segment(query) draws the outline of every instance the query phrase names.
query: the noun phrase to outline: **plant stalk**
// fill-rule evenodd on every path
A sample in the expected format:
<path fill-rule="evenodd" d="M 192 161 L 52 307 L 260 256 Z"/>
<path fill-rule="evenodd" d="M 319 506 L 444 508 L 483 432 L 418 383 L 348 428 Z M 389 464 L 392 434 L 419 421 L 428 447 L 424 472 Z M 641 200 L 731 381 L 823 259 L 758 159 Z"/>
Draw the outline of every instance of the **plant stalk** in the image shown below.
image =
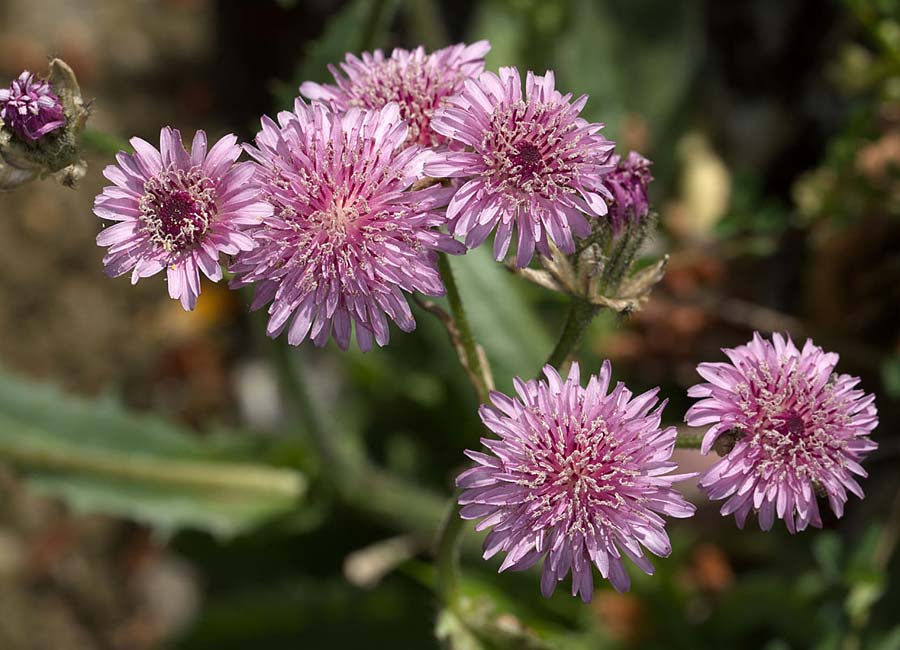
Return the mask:
<path fill-rule="evenodd" d="M 678 449 L 700 449 L 702 445 L 703 435 L 702 433 L 685 432 L 680 432 L 677 436 L 675 447 Z"/>
<path fill-rule="evenodd" d="M 455 609 L 459 599 L 460 565 L 460 550 L 462 535 L 465 529 L 465 521 L 460 517 L 455 496 L 449 506 L 438 537 L 436 562 L 438 591 L 446 608 Z"/>
<path fill-rule="evenodd" d="M 583 338 L 586 331 L 593 319 L 601 308 L 581 298 L 573 297 L 571 301 L 563 330 L 556 345 L 548 358 L 546 363 L 558 369 L 568 361 L 574 354 Z"/>
<path fill-rule="evenodd" d="M 448 327 L 451 337 L 459 345 L 460 360 L 469 377 L 480 403 L 487 403 L 489 399 L 489 394 L 493 387 L 493 383 L 487 362 L 475 339 L 448 259 L 445 253 L 441 253 L 439 259 L 439 271 L 447 292 L 447 297 L 451 312 L 455 332 Z"/>

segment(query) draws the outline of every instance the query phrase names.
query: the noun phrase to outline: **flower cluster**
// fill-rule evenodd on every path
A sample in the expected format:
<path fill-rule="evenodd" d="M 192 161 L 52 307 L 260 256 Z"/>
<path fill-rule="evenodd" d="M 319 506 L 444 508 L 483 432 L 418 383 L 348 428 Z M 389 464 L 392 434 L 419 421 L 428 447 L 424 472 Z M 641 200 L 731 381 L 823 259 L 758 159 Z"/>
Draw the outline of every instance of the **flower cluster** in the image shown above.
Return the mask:
<path fill-rule="evenodd" d="M 332 339 L 345 351 L 354 337 L 363 351 L 389 343 L 391 322 L 407 333 L 416 327 L 407 295 L 442 296 L 445 292 L 438 255 L 465 253 L 493 236 L 494 257 L 504 260 L 515 239 L 515 254 L 507 263 L 520 275 L 589 304 L 626 311 L 639 306 L 662 276 L 665 260 L 629 276 L 633 259 L 652 224 L 649 203 L 650 161 L 634 151 L 621 159 L 599 125 L 580 117 L 588 99 L 557 91 L 554 72 L 521 74 L 514 68 L 483 71 L 489 43 L 481 42 L 426 53 L 423 48 L 347 56 L 330 85 L 305 82 L 292 110 L 264 118 L 252 144 L 227 134 L 208 150 L 205 132 L 197 132 L 188 151 L 177 130 L 163 127 L 158 148 L 137 137 L 103 173 L 112 184 L 95 199 L 94 214 L 114 223 L 98 235 L 108 275 L 131 274 L 132 283 L 165 270 L 170 296 L 192 310 L 201 292 L 201 274 L 213 282 L 223 279 L 222 255 L 230 256 L 231 287 L 255 287 L 252 309 L 268 308 L 268 335 L 323 346 Z M 648 575 L 654 570 L 645 552 L 664 558 L 671 550 L 664 517 L 689 518 L 696 510 L 672 485 L 695 475 L 673 473 L 677 429 L 663 426 L 657 388 L 636 396 L 621 383 L 612 387 L 609 361 L 583 387 L 576 362 L 565 380 L 549 365 L 540 380 L 514 379 L 515 397 L 493 392 L 479 414 L 494 437 L 481 439 L 489 453 L 466 451 L 476 465 L 458 475 L 460 515 L 485 530 L 484 557 L 505 553 L 500 569 L 524 570 L 542 561 L 541 589 L 546 597 L 571 574 L 572 594 L 592 599 L 594 566 L 620 592 L 630 586 L 625 557 Z M 701 363 L 697 370 L 704 380 L 687 393 L 698 400 L 685 415 L 688 425 L 707 428 L 700 451 L 718 450 L 724 456 L 700 478 L 700 487 L 741 525 L 755 511 L 764 530 L 782 518 L 791 533 L 822 524 L 816 495 L 824 495 L 839 517 L 850 494 L 864 495 L 854 476 L 866 476 L 860 461 L 877 446 L 869 437 L 878 422 L 874 399 L 857 387 L 859 379 L 834 372 L 838 358 L 807 341 L 801 350 L 778 333 L 769 342 L 757 334 L 749 344 L 724 351 L 730 363 Z M 0 115 L 17 137 L 35 141 L 67 122 L 49 86 L 25 74 L 0 94 Z M 527 268 L 537 252 L 545 269 Z"/>
<path fill-rule="evenodd" d="M 791 533 L 822 524 L 816 498 L 817 492 L 824 492 L 835 515 L 842 516 L 848 491 L 862 498 L 864 493 L 853 476 L 867 476 L 859 462 L 878 445 L 868 437 L 878 423 L 874 397 L 857 388 L 860 379 L 834 372 L 839 355 L 825 352 L 809 340 L 799 350 L 791 340 L 776 333 L 770 342 L 756 334 L 748 344 L 724 351 L 731 363 L 701 363 L 697 371 L 707 381 L 690 388 L 688 395 L 700 399 L 685 415 L 690 426 L 708 426 L 700 451 L 707 454 L 719 440 L 728 437 L 727 453 L 702 478 L 700 483 L 711 499 L 727 499 L 721 510 L 723 515 L 734 514 L 738 525 L 742 527 L 750 511 L 757 510 L 761 529 L 770 529 L 776 516 L 783 520 Z"/>
<path fill-rule="evenodd" d="M 24 71 L 7 89 L 0 89 L 0 119 L 19 137 L 30 142 L 34 142 L 65 125 L 66 121 L 62 103 L 46 81 L 37 79 L 28 71 Z"/>
<path fill-rule="evenodd" d="M 220 278 L 219 253 L 233 254 L 234 287 L 255 285 L 254 309 L 269 305 L 269 336 L 286 332 L 291 345 L 307 339 L 320 346 L 332 338 L 346 350 L 353 332 L 361 349 L 388 343 L 390 320 L 405 332 L 416 326 L 404 293 L 443 296 L 444 288 L 437 266 L 437 254 L 461 254 L 480 244 L 494 231 L 494 253 L 504 258 L 514 234 L 517 238 L 516 265 L 526 267 L 536 251 L 550 257 L 552 245 L 568 254 L 575 251 L 575 237 L 587 237 L 615 197 L 604 180 L 616 170 L 612 143 L 598 133 L 602 126 L 579 117 L 588 99 L 558 92 L 552 71 L 540 76 L 527 72 L 524 91 L 518 70 L 503 67 L 498 74 L 483 71 L 488 42 L 453 45 L 429 54 L 422 48 L 348 55 L 339 68 L 331 67 L 335 85 L 304 82 L 299 89 L 312 103 L 297 99 L 294 110 L 264 119 L 253 144 L 243 145 L 253 162 L 236 164 L 240 148 L 230 136 L 227 160 L 199 163 L 201 157 L 165 153 L 183 148 L 175 130 L 163 130 L 162 153 L 135 139 L 135 155 L 122 154 L 105 175 L 116 184 L 98 197 L 95 211 L 101 218 L 123 222 L 98 237 L 98 244 L 110 247 L 104 262 L 111 276 L 131 271 L 133 280 L 167 269 L 170 295 L 180 298 L 185 309 L 192 309 L 201 290 L 198 270 L 214 281 Z"/>

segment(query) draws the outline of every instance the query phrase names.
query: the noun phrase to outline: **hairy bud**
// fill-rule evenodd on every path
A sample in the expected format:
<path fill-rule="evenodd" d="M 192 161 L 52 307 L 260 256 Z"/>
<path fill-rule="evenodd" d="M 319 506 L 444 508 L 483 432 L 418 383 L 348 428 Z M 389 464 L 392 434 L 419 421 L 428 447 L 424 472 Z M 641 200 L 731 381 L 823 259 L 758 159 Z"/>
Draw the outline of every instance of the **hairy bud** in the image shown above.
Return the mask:
<path fill-rule="evenodd" d="M 75 74 L 63 60 L 54 58 L 49 63 L 49 75 L 46 80 L 37 79 L 26 70 L 6 89 L 0 90 L 0 190 L 11 190 L 36 178 L 53 177 L 66 186 L 74 186 L 86 173 L 85 163 L 80 157 L 80 140 L 89 112 L 85 106 Z"/>

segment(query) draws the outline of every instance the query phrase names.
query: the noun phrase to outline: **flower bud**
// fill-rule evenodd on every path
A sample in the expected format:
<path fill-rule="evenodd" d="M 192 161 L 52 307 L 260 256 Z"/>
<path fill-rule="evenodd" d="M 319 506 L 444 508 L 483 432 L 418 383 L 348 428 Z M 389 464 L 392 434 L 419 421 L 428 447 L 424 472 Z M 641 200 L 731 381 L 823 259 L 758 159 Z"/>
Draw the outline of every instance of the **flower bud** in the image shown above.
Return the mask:
<path fill-rule="evenodd" d="M 28 71 L 23 72 L 7 89 L 0 89 L 0 190 L 11 190 L 38 177 L 52 176 L 65 185 L 74 186 L 85 174 L 86 168 L 79 151 L 80 138 L 88 116 L 74 72 L 65 62 L 59 59 L 51 59 L 47 80 L 38 79 Z"/>
<path fill-rule="evenodd" d="M 632 150 L 625 159 L 614 155 L 611 162 L 616 165 L 615 169 L 604 178 L 604 184 L 614 197 L 610 206 L 609 219 L 614 232 L 619 233 L 629 224 L 637 223 L 646 218 L 650 212 L 648 192 L 648 185 L 653 178 L 650 172 L 651 161 Z"/>
<path fill-rule="evenodd" d="M 581 242 L 579 249 L 574 255 L 566 255 L 551 244 L 551 257 L 539 257 L 543 269 L 524 268 L 518 270 L 512 265 L 507 266 L 517 274 L 548 289 L 573 296 L 594 305 L 627 314 L 639 309 L 647 300 L 652 289 L 663 277 L 668 255 L 653 264 L 635 272 L 634 266 L 638 252 L 649 234 L 656 230 L 657 214 L 650 212 L 641 221 L 629 220 L 618 233 L 611 222 L 597 225 L 593 234 Z"/>

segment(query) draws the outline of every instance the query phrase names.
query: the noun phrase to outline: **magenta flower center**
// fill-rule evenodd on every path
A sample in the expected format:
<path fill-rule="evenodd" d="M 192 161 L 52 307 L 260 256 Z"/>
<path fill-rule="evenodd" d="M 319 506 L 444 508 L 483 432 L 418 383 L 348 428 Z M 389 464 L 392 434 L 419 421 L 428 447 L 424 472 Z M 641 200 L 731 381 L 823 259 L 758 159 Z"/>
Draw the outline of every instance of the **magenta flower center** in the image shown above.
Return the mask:
<path fill-rule="evenodd" d="M 750 383 L 737 387 L 742 401 L 741 408 L 749 420 L 741 427 L 750 434 L 748 441 L 753 457 L 758 461 L 754 468 L 758 475 L 768 480 L 781 480 L 790 477 L 814 479 L 831 472 L 841 461 L 844 442 L 836 433 L 835 428 L 846 422 L 843 401 L 834 395 L 833 384 L 828 384 L 817 391 L 802 373 L 794 369 L 775 382 L 770 370 L 765 364 L 746 371 Z"/>
<path fill-rule="evenodd" d="M 781 416 L 783 423 L 777 429 L 783 434 L 795 438 L 804 433 L 806 426 L 802 417 L 795 411 L 790 409 Z"/>
<path fill-rule="evenodd" d="M 499 107 L 491 114 L 491 127 L 486 131 L 480 147 L 487 169 L 485 173 L 488 189 L 493 192 L 504 192 L 516 197 L 519 202 L 527 201 L 536 195 L 552 200 L 563 194 L 575 192 L 570 186 L 578 171 L 573 163 L 569 161 L 569 154 L 577 150 L 581 140 L 571 134 L 577 127 L 564 112 L 564 106 L 546 105 L 528 105 L 521 101 L 512 105 Z"/>
<path fill-rule="evenodd" d="M 563 430 L 551 439 L 546 439 L 540 447 L 531 450 L 531 456 L 520 464 L 516 462 L 507 468 L 519 477 L 519 482 L 534 489 L 535 500 L 529 509 L 535 527 L 551 527 L 565 521 L 570 531 L 584 532 L 609 523 L 609 509 L 616 509 L 625 486 L 632 485 L 627 465 L 633 455 L 615 448 L 618 446 L 602 419 L 583 425 L 573 422 L 568 425 L 579 429 L 568 446 L 560 442 L 568 436 Z"/>
<path fill-rule="evenodd" d="M 144 188 L 145 193 L 140 202 L 141 220 L 154 243 L 169 253 L 176 253 L 193 247 L 199 242 L 207 231 L 216 213 L 213 182 L 197 167 L 186 170 L 167 170 L 146 181 Z"/>
<path fill-rule="evenodd" d="M 519 174 L 523 177 L 533 176 L 539 172 L 543 165 L 543 158 L 538 148 L 531 143 L 526 143 L 518 147 L 518 152 L 512 155 L 510 159 L 514 167 L 519 169 Z"/>

